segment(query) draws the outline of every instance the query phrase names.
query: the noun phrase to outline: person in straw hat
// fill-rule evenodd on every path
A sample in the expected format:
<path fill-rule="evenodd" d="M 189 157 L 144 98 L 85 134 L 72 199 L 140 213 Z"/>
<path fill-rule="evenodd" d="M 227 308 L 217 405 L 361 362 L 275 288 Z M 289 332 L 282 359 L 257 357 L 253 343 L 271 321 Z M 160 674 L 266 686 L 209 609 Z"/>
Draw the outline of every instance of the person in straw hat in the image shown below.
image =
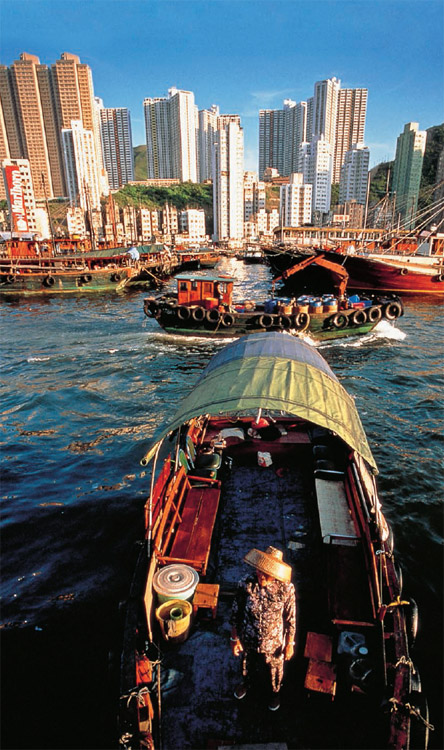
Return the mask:
<path fill-rule="evenodd" d="M 279 693 L 283 677 L 284 662 L 293 657 L 296 620 L 295 588 L 291 581 L 291 567 L 283 561 L 283 552 L 271 546 L 263 552 L 254 548 L 244 556 L 244 560 L 255 569 L 255 573 L 249 575 L 239 582 L 231 613 L 230 622 L 232 628 L 230 642 L 233 655 L 242 657 L 242 670 L 243 682 L 235 689 L 234 696 L 239 700 L 245 697 L 248 689 L 261 675 L 268 683 L 270 692 L 268 709 L 275 711 L 280 707 Z"/>

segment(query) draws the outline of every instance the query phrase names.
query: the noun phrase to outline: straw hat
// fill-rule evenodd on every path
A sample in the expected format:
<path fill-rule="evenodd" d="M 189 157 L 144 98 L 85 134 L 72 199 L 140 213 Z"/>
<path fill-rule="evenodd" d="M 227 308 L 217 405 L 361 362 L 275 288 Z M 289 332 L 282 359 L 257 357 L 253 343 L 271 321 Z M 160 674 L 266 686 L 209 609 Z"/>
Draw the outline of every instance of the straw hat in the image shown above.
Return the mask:
<path fill-rule="evenodd" d="M 292 571 L 291 566 L 283 562 L 283 552 L 269 545 L 264 553 L 254 548 L 247 553 L 244 558 L 245 562 L 258 570 L 283 582 L 290 582 Z"/>

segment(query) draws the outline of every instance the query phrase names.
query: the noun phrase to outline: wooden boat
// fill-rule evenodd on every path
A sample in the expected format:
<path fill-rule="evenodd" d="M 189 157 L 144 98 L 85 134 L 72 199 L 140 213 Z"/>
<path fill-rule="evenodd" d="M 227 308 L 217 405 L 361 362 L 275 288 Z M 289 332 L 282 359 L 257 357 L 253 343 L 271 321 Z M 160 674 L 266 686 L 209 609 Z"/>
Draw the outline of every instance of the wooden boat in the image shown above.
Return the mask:
<path fill-rule="evenodd" d="M 137 274 L 137 270 L 131 266 L 119 266 L 99 268 L 89 268 L 86 264 L 77 262 L 68 267 L 64 264 L 55 262 L 54 264 L 32 265 L 21 264 L 17 266 L 5 268 L 0 268 L 0 295 L 12 296 L 17 295 L 38 295 L 100 292 L 105 291 L 122 291 Z"/>
<path fill-rule="evenodd" d="M 329 294 L 322 297 L 307 296 L 296 299 L 271 299 L 259 304 L 252 299 L 233 303 L 234 277 L 219 275 L 207 275 L 199 277 L 180 273 L 177 278 L 177 294 L 145 298 L 144 303 L 144 312 L 149 317 L 155 318 L 161 327 L 169 333 L 215 337 L 232 337 L 266 330 L 308 334 L 317 340 L 322 341 L 369 333 L 382 318 L 392 321 L 404 313 L 400 299 L 368 296 L 366 300 L 357 299 L 349 302 L 344 295 L 345 279 L 337 296 Z"/>
<path fill-rule="evenodd" d="M 264 255 L 261 249 L 253 247 L 247 247 L 243 255 L 243 261 L 248 264 L 255 264 L 264 262 Z"/>
<path fill-rule="evenodd" d="M 301 275 L 291 278 L 292 274 L 308 256 L 316 258 L 322 257 L 329 261 L 342 265 L 349 275 L 348 289 L 390 293 L 402 295 L 415 294 L 442 295 L 444 291 L 444 234 L 436 232 L 425 232 L 419 238 L 419 242 L 411 243 L 393 238 L 388 248 L 368 247 L 364 249 L 350 242 L 339 246 L 335 249 L 327 248 L 300 248 L 299 253 L 284 252 L 281 256 L 275 252 L 275 257 L 280 261 L 281 267 L 278 273 L 286 279 L 287 288 L 294 291 L 304 280 L 310 284 L 314 283 L 313 266 L 305 269 L 306 279 Z M 323 269 L 321 283 L 326 284 L 327 272 Z M 277 260 L 273 260 L 273 265 L 277 268 Z M 319 268 L 315 269 L 319 278 Z"/>
<path fill-rule="evenodd" d="M 318 351 L 288 334 L 264 333 L 246 336 L 224 347 L 209 363 L 196 384 L 140 463 L 145 466 L 153 460 L 151 488 L 144 512 L 145 526 L 144 540 L 127 607 L 124 643 L 121 660 L 120 745 L 127 750 L 238 747 L 397 748 L 426 748 L 429 728 L 427 706 L 411 651 L 418 618 L 414 602 L 403 594 L 401 573 L 394 557 L 393 536 L 381 509 L 375 477 L 377 468 L 353 402 Z M 292 568 L 297 595 L 296 655 L 286 664 L 279 713 L 268 713 L 261 688 L 237 702 L 232 693 L 239 680 L 237 660 L 231 656 L 229 616 L 238 580 L 249 571 L 242 558 L 252 548 L 265 549 L 269 544 L 281 549 Z M 157 585 L 162 577 L 173 584 L 169 593 Z"/>

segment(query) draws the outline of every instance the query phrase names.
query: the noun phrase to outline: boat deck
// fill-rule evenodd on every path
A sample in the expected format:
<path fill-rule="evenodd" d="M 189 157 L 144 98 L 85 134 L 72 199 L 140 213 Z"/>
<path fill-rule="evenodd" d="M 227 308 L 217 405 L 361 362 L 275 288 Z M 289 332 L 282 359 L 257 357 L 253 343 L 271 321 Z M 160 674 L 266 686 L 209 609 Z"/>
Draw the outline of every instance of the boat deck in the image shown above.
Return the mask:
<path fill-rule="evenodd" d="M 273 444 L 255 440 L 225 450 L 233 460 L 232 467 L 224 483 L 205 581 L 221 585 L 216 619 L 206 612 L 199 615 L 187 640 L 179 645 L 168 645 L 163 649 L 161 675 L 162 723 L 159 745 L 165 750 L 207 749 L 272 744 L 273 749 L 309 747 L 372 748 L 378 747 L 372 729 L 377 723 L 373 712 L 365 714 L 368 703 L 349 691 L 343 704 L 340 691 L 333 703 L 330 696 L 316 693 L 309 698 L 304 686 L 307 663 L 304 653 L 307 632 L 332 633 L 331 606 L 327 589 L 328 579 L 325 562 L 326 545 L 322 539 L 313 468 L 312 447 L 305 433 L 289 434 L 274 443 L 273 465 L 265 468 L 257 465 L 257 450 L 268 450 Z M 264 549 L 269 545 L 282 547 L 286 561 L 292 564 L 297 598 L 296 656 L 286 665 L 280 710 L 274 713 L 267 710 L 267 693 L 259 689 L 251 692 L 241 702 L 234 698 L 233 691 L 240 679 L 240 660 L 231 656 L 229 616 L 234 593 L 239 579 L 252 571 L 242 558 L 253 547 Z M 359 595 L 361 580 L 355 580 L 357 607 L 362 614 L 363 597 Z M 357 547 L 340 548 L 352 556 L 358 553 Z"/>

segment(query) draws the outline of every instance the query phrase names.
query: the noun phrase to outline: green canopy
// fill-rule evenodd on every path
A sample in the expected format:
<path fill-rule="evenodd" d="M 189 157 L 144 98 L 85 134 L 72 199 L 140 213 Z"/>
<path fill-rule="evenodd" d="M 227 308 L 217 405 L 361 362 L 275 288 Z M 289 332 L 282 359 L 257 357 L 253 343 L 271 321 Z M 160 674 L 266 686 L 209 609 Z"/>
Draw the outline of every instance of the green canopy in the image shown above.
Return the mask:
<path fill-rule="evenodd" d="M 182 402 L 172 421 L 163 432 L 162 437 L 193 418 L 205 414 L 213 416 L 254 414 L 259 408 L 273 412 L 281 412 L 308 420 L 314 424 L 331 430 L 344 440 L 346 444 L 356 451 L 376 470 L 376 464 L 371 452 L 358 414 L 353 399 L 345 390 L 320 354 L 298 338 L 285 333 L 264 332 L 245 336 L 221 350 L 210 362 L 194 388 Z"/>

